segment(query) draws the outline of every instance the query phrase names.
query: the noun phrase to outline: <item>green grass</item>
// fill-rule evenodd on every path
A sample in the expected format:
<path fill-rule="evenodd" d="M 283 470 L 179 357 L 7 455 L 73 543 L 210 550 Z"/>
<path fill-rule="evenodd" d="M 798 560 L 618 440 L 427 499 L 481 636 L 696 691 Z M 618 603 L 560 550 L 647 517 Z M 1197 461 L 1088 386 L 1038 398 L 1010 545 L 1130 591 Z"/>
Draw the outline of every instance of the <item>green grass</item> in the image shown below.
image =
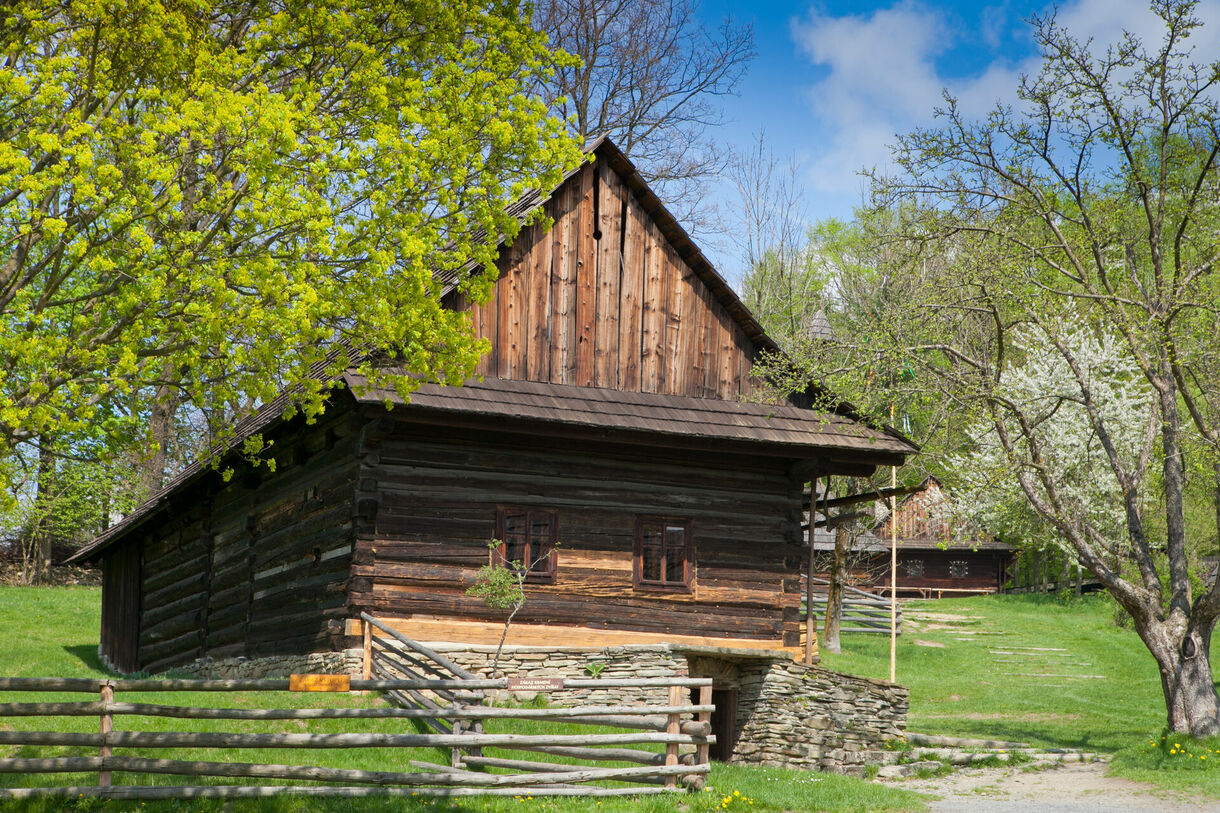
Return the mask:
<path fill-rule="evenodd" d="M 908 729 L 923 733 L 1020 741 L 1039 746 L 1072 748 L 1113 755 L 1112 772 L 1169 788 L 1193 790 L 1220 797 L 1220 754 L 1202 761 L 1163 753 L 1148 743 L 1160 741 L 1165 724 L 1165 710 L 1156 663 L 1133 631 L 1115 626 L 1111 601 L 1101 596 L 1062 600 L 1052 596 L 1025 595 L 976 597 L 904 604 L 911 611 L 965 616 L 948 629 L 935 629 L 925 622 L 905 626 L 897 648 L 897 681 L 911 689 Z M 889 678 L 889 644 L 887 636 L 845 635 L 843 654 L 823 653 L 823 667 L 878 678 Z"/>
<path fill-rule="evenodd" d="M 349 800 L 295 797 L 255 800 L 109 803 L 90 799 L 50 799 L 2 805 L 4 810 L 37 813 L 65 810 L 186 811 L 193 813 L 285 813 L 308 810 L 329 813 L 377 813 L 393 811 L 518 811 L 526 809 L 589 811 L 665 811 L 762 810 L 887 811 L 924 810 L 924 797 L 906 790 L 878 785 L 854 778 L 779 769 L 715 764 L 708 783 L 715 790 L 689 795 L 597 800 L 493 797 L 435 800 L 425 798 Z M 0 588 L 0 626 L 6 637 L 0 656 L 0 676 L 99 677 L 107 674 L 96 657 L 100 592 L 97 588 Z M 299 751 L 267 749 L 232 751 L 161 750 L 139 754 L 167 758 L 320 765 L 371 770 L 409 771 L 408 759 L 447 763 L 448 753 L 434 750 L 346 749 Z M 301 694 L 244 692 L 236 694 L 196 693 L 150 694 L 124 693 L 116 700 L 206 706 L 273 707 L 316 705 L 359 706 L 383 702 L 375 695 Z M 327 733 L 349 730 L 409 733 L 417 729 L 408 721 L 380 720 L 271 721 L 263 723 L 139 718 L 141 731 L 305 731 Z M 0 722 L 0 728 L 51 731 L 96 731 L 96 717 L 9 718 Z M 86 755 L 78 748 L 0 747 L 0 757 Z M 96 699 L 78 694 L 0 693 L 0 702 L 77 701 Z M 116 784 L 226 783 L 224 779 L 183 780 L 170 775 L 138 776 L 116 775 Z M 43 774 L 36 784 L 63 786 L 96 784 L 96 774 Z M 539 733 L 549 729 L 533 720 L 506 724 L 518 733 Z M 0 774 L 0 788 L 35 784 L 29 777 Z M 116 728 L 136 727 L 131 718 L 117 718 Z M 576 727 L 564 727 L 563 733 L 576 733 Z"/>

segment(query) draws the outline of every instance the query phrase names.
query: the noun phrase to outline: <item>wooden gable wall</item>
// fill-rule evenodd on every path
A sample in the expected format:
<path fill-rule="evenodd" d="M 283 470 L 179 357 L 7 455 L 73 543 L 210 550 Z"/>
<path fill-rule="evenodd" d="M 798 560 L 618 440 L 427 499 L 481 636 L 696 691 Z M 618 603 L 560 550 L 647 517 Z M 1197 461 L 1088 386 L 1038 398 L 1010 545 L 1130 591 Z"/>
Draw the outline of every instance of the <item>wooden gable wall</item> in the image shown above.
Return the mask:
<path fill-rule="evenodd" d="M 545 203 L 545 212 L 553 224 L 549 230 L 538 224 L 524 228 L 511 247 L 502 250 L 495 296 L 484 306 L 456 303 L 470 311 L 476 335 L 489 340 L 493 346 L 478 368 L 482 376 L 675 395 L 731 399 L 748 392 L 755 345 L 663 234 L 636 197 L 606 160 L 583 166 Z"/>

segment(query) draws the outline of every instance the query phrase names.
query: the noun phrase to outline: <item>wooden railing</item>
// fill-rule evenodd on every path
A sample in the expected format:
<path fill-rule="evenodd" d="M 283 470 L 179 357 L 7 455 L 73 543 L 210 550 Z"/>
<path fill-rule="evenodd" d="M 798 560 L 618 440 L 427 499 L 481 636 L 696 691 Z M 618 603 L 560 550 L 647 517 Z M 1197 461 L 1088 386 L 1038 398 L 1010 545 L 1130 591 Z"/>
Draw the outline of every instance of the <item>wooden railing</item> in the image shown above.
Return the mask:
<path fill-rule="evenodd" d="M 669 687 L 669 706 L 584 706 L 572 708 L 507 708 L 469 705 L 459 702 L 484 691 L 508 689 L 508 679 L 469 679 L 357 680 L 342 676 L 293 676 L 289 679 L 204 680 L 0 678 L 0 692 L 59 692 L 95 694 L 99 700 L 83 702 L 0 702 L 0 719 L 20 717 L 97 717 L 97 732 L 0 730 L 0 746 L 64 746 L 97 750 L 95 756 L 20 757 L 0 759 L 0 774 L 98 773 L 97 785 L 0 788 L 0 800 L 52 795 L 134 799 L 253 797 L 288 794 L 355 797 L 378 795 L 461 796 L 469 795 L 606 796 L 660 793 L 702 786 L 709 768 L 707 754 L 710 742 L 710 679 L 674 678 L 608 681 L 564 680 L 564 689 L 591 686 Z M 368 771 L 317 766 L 166 759 L 114 754 L 115 749 L 217 749 L 458 748 L 462 755 L 457 766 L 410 761 L 413 772 Z M 371 691 L 425 698 L 431 702 L 407 708 L 220 708 L 117 702 L 116 693 L 209 692 Z M 164 732 L 117 729 L 115 717 L 247 721 L 343 719 L 352 720 L 397 719 L 426 721 L 433 734 L 339 733 Z M 630 734 L 507 734 L 455 729 L 457 721 L 529 719 L 635 728 Z M 201 784 L 176 786 L 113 785 L 113 772 L 344 784 L 274 785 Z M 480 756 L 467 751 L 491 747 L 544 752 L 578 760 L 636 763 L 631 766 L 562 764 Z M 680 702 L 683 689 L 698 689 L 701 703 Z M 586 782 L 632 783 L 631 787 L 601 787 Z M 623 746 L 664 745 L 664 753 Z M 489 768 L 514 770 L 507 774 L 486 773 Z M 436 730 L 439 722 L 449 726 L 448 732 Z M 448 704 L 430 698 L 453 697 Z"/>
<path fill-rule="evenodd" d="M 598 749 L 599 735 L 590 735 L 584 745 L 521 743 L 511 749 L 574 759 L 602 761 L 610 760 L 674 768 L 682 764 L 706 766 L 709 762 L 709 747 L 715 740 L 711 733 L 712 679 L 672 678 L 644 679 L 570 679 L 548 678 L 523 685 L 509 678 L 490 681 L 471 673 L 439 653 L 368 614 L 361 613 L 365 643 L 363 674 L 380 679 L 421 679 L 430 677 L 459 680 L 463 690 L 436 693 L 435 699 L 426 692 L 403 692 L 387 693 L 399 706 L 424 711 L 442 708 L 465 710 L 451 723 L 435 719 L 448 733 L 473 735 L 451 750 L 451 768 L 504 768 L 523 771 L 553 771 L 555 763 L 485 757 L 479 740 L 485 720 L 498 718 L 545 719 L 549 722 L 634 729 L 696 737 L 694 753 L 681 754 L 679 741 L 668 742 L 665 754 L 635 749 Z M 588 706 L 572 708 L 508 709 L 487 707 L 486 689 L 532 688 L 547 691 L 589 688 L 668 688 L 668 705 L 661 707 L 633 706 Z M 642 770 L 635 781 L 662 784 L 671 789 L 681 784 L 693 789 L 703 788 L 705 770 L 650 776 Z M 683 690 L 698 691 L 698 704 L 684 703 Z M 688 712 L 695 718 L 685 722 L 680 718 Z"/>
<path fill-rule="evenodd" d="M 888 633 L 890 628 L 890 599 L 847 585 L 843 585 L 843 605 L 840 632 Z M 825 590 L 829 585 L 829 581 L 815 577 L 812 581 L 816 585 L 812 605 L 815 616 L 823 619 L 826 612 L 828 599 Z M 902 609 L 899 605 L 897 621 L 897 633 L 901 635 Z"/>

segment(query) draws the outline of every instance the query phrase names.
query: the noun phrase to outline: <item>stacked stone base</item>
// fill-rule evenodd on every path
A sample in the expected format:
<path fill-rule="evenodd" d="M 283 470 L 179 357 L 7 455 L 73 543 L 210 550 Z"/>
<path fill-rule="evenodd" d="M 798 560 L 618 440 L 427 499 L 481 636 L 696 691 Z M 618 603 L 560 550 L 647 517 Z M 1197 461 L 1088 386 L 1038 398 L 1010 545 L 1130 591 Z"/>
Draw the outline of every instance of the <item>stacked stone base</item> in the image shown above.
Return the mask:
<path fill-rule="evenodd" d="M 204 679 L 251 679 L 282 678 L 294 674 L 345 674 L 358 675 L 362 672 L 363 653 L 359 648 L 332 652 L 321 652 L 297 655 L 268 656 L 255 658 L 240 657 L 220 659 L 204 658 L 196 660 L 190 665 L 174 668 L 173 673 L 181 673 Z"/>

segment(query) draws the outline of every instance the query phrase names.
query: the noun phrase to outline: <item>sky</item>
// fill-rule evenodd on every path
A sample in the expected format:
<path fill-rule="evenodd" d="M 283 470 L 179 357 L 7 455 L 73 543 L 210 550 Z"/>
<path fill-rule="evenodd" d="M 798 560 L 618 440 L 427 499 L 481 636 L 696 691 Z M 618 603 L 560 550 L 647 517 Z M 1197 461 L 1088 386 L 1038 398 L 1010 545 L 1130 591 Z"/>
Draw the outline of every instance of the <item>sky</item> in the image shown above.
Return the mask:
<path fill-rule="evenodd" d="M 859 174 L 866 167 L 885 168 L 895 134 L 931 124 L 945 89 L 955 96 L 968 116 L 980 118 L 999 101 L 1013 102 L 1020 74 L 1036 72 L 1040 60 L 1027 17 L 1052 13 L 1055 4 L 1039 2 L 933 2 L 917 0 L 841 2 L 742 2 L 738 0 L 700 0 L 700 15 L 708 27 L 718 26 L 727 14 L 736 22 L 753 24 L 757 55 L 734 96 L 723 98 L 725 122 L 716 136 L 730 148 L 741 150 L 756 142 L 759 132 L 776 155 L 795 157 L 810 219 L 849 218 L 868 188 Z M 1140 35 L 1145 42 L 1160 43 L 1161 25 L 1145 0 L 1064 0 L 1058 3 L 1057 18 L 1064 28 L 1103 47 L 1119 40 L 1124 29 Z M 1203 0 L 1197 12 L 1205 26 L 1192 39 L 1200 60 L 1220 59 L 1220 0 Z M 730 245 L 703 247 L 733 283 L 741 273 Z M 721 209 L 733 208 L 736 193 L 722 182 L 714 194 Z"/>

